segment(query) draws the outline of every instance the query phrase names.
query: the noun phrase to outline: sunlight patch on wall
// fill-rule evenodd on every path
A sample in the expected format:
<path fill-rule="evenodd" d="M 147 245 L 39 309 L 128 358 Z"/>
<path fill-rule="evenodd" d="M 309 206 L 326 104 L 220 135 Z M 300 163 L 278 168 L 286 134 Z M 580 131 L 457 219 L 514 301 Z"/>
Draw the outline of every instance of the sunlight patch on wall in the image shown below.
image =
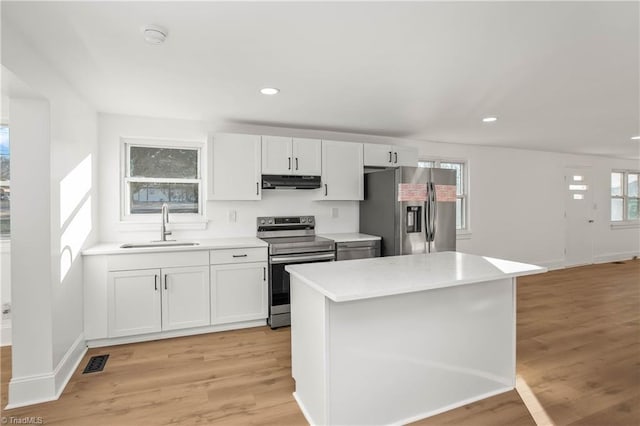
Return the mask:
<path fill-rule="evenodd" d="M 69 223 L 61 238 L 60 280 L 63 281 L 77 257 L 83 245 L 90 233 L 92 228 L 91 201 L 91 197 L 88 197 L 82 206 Z"/>
<path fill-rule="evenodd" d="M 81 250 L 92 229 L 92 217 L 90 192 L 92 187 L 92 158 L 91 153 L 60 181 L 60 224 L 62 233 L 60 240 L 60 283 L 64 280 Z"/>
<path fill-rule="evenodd" d="M 92 157 L 89 155 L 81 162 L 66 176 L 60 181 L 60 226 L 62 227 L 78 207 L 91 188 L 92 184 Z"/>

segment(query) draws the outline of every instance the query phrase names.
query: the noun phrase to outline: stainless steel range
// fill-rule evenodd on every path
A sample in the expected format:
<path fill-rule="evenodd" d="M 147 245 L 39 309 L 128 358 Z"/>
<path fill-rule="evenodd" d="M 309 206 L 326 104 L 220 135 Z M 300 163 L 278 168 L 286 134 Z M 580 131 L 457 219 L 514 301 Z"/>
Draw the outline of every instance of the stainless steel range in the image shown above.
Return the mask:
<path fill-rule="evenodd" d="M 257 217 L 257 237 L 269 243 L 269 315 L 268 322 L 271 328 L 275 328 L 290 325 L 290 283 L 289 274 L 285 270 L 285 266 L 290 264 L 335 261 L 335 245 L 333 240 L 321 237 L 315 235 L 315 216 L 287 216 L 285 217 Z"/>

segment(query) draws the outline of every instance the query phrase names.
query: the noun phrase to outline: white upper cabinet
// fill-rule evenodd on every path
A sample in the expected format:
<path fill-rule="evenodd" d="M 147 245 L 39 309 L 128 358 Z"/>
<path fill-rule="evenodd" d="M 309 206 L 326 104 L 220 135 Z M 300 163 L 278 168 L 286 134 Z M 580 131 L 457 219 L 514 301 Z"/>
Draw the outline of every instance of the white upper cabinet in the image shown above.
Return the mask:
<path fill-rule="evenodd" d="M 363 175 L 364 171 L 363 158 L 363 144 L 322 140 L 322 184 L 320 200 L 363 200 Z"/>
<path fill-rule="evenodd" d="M 292 174 L 292 137 L 268 136 L 262 136 L 262 174 Z"/>
<path fill-rule="evenodd" d="M 312 175 L 317 176 L 321 175 L 322 170 L 321 166 L 322 162 L 321 145 L 321 140 L 315 139 L 297 138 L 293 138 L 292 142 L 293 162 L 292 166 L 294 175 Z"/>
<path fill-rule="evenodd" d="M 406 166 L 417 167 L 418 163 L 418 149 L 413 147 L 394 146 L 394 166 Z"/>
<path fill-rule="evenodd" d="M 225 134 L 221 133 L 211 136 L 209 143 L 209 156 L 208 173 L 209 177 L 208 188 L 208 199 L 213 200 L 261 200 L 261 137 L 257 135 L 235 134 Z"/>
<path fill-rule="evenodd" d="M 289 175 L 321 175 L 321 141 L 316 139 L 297 138 L 274 136 L 262 136 L 262 174 Z"/>
<path fill-rule="evenodd" d="M 418 152 L 417 148 L 375 144 L 364 144 L 364 165 L 367 166 L 378 167 L 417 166 L 418 158 Z"/>

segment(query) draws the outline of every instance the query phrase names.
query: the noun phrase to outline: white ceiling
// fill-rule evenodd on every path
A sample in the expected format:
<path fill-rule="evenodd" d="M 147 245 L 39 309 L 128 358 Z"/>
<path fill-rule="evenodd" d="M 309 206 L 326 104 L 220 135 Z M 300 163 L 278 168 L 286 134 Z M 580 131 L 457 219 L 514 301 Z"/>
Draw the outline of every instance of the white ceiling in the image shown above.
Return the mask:
<path fill-rule="evenodd" d="M 31 42 L 100 112 L 148 116 L 194 119 L 382 135 L 434 141 L 515 147 L 640 159 L 640 143 L 629 138 L 640 134 L 640 2 L 317 2 L 2 2 L 2 18 L 21 30 Z M 166 44 L 152 47 L 142 40 L 141 26 L 154 23 L 170 29 Z M 257 91 L 264 86 L 280 87 L 281 94 L 268 98 Z M 494 124 L 481 123 L 482 116 L 495 115 L 500 119 Z"/>

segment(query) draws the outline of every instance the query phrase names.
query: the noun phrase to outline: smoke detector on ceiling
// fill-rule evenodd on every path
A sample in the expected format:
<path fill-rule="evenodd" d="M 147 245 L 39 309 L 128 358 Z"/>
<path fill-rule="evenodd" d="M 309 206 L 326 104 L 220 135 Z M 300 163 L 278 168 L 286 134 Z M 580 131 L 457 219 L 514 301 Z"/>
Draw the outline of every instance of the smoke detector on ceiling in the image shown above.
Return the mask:
<path fill-rule="evenodd" d="M 147 43 L 156 45 L 164 43 L 168 35 L 168 31 L 164 28 L 154 25 L 148 25 L 144 27 L 143 26 L 142 31 L 144 38 Z"/>

